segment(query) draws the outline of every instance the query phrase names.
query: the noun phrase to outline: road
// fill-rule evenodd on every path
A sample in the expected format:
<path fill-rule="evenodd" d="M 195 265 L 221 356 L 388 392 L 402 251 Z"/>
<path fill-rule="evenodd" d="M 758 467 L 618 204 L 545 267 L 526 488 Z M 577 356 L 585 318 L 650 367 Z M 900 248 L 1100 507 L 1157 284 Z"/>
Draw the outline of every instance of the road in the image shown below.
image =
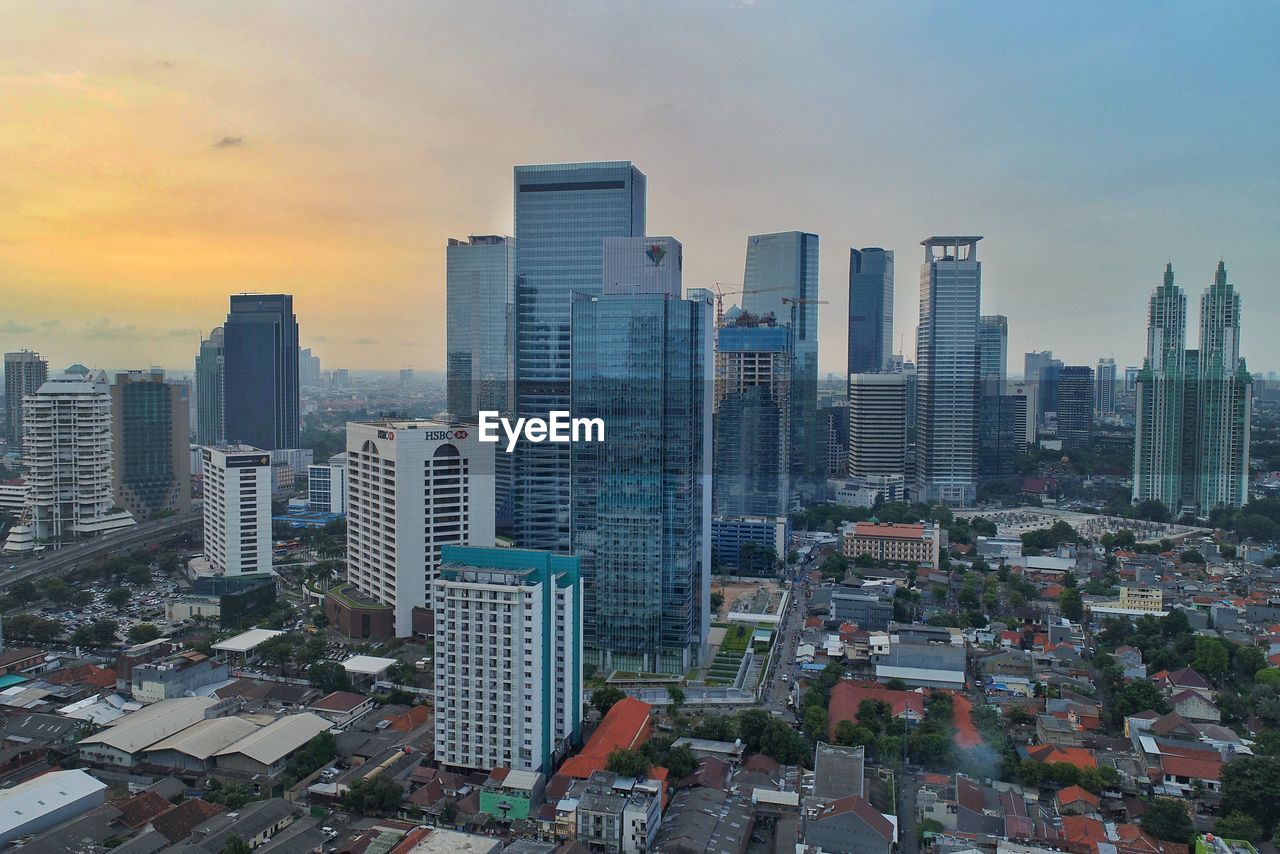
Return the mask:
<path fill-rule="evenodd" d="M 791 587 L 791 598 L 787 610 L 778 626 L 778 633 L 761 703 L 770 712 L 776 711 L 785 712 L 787 700 L 795 674 L 796 650 L 808 611 L 809 591 L 808 573 L 812 568 L 812 560 L 801 565 L 793 575 Z"/>
<path fill-rule="evenodd" d="M 47 549 L 40 553 L 44 557 L 0 555 L 0 567 L 17 564 L 18 569 L 0 572 L 0 590 L 22 580 L 39 576 L 60 575 L 83 563 L 127 552 L 169 539 L 199 525 L 203 516 L 197 507 L 187 513 L 152 521 L 143 522 L 129 529 L 56 549 Z"/>

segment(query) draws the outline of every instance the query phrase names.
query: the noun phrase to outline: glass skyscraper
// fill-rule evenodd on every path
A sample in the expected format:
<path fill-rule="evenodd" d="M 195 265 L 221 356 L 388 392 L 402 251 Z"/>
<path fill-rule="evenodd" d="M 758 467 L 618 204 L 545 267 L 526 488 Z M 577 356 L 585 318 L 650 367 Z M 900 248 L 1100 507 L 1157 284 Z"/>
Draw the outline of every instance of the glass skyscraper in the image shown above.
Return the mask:
<path fill-rule="evenodd" d="M 1001 315 L 983 315 L 979 317 L 978 336 L 979 360 L 979 373 L 983 386 L 983 395 L 1003 394 L 1007 373 L 1007 357 L 1008 317 Z"/>
<path fill-rule="evenodd" d="M 1201 297 L 1197 442 L 1199 466 L 1196 481 L 1197 499 L 1202 514 L 1219 505 L 1239 507 L 1248 501 L 1252 396 L 1252 378 L 1240 353 L 1241 295 L 1227 282 L 1224 262 L 1220 261 L 1212 284 Z"/>
<path fill-rule="evenodd" d="M 1115 362 L 1113 358 L 1100 358 L 1097 364 L 1095 375 L 1095 414 L 1099 419 L 1114 415 L 1116 411 L 1116 393 L 1117 371 Z"/>
<path fill-rule="evenodd" d="M 976 497 L 976 461 L 979 422 L 978 325 L 981 285 L 981 265 L 975 254 L 979 236 L 936 236 L 923 241 L 926 262 L 922 265 L 917 340 L 917 372 L 915 500 L 958 505 L 971 504 Z"/>
<path fill-rule="evenodd" d="M 514 355 L 515 283 L 515 245 L 512 239 L 502 236 L 472 236 L 464 240 L 449 239 L 446 251 L 447 321 L 447 403 L 449 412 L 456 418 L 473 422 L 481 409 L 509 413 L 514 409 L 513 359 Z"/>
<path fill-rule="evenodd" d="M 570 327 L 574 294 L 599 295 L 603 279 L 603 240 L 607 237 L 636 237 L 645 235 L 645 176 L 629 162 L 516 166 L 514 178 L 516 261 L 516 416 L 547 418 L 550 411 L 570 409 Z M 570 544 L 570 445 L 549 443 L 522 443 L 516 450 L 514 486 L 514 534 L 520 547 L 567 552 Z"/>
<path fill-rule="evenodd" d="M 894 289 L 894 253 L 880 248 L 868 248 L 861 250 L 850 248 L 849 277 L 848 374 L 881 372 L 889 367 L 892 351 Z"/>
<path fill-rule="evenodd" d="M 1175 283 L 1171 262 L 1166 268 L 1162 282 L 1149 299 L 1147 346 L 1146 358 L 1137 378 L 1137 418 L 1135 428 L 1134 501 L 1156 499 L 1176 514 L 1184 499 L 1184 399 L 1187 385 L 1185 337 L 1187 304 L 1185 294 Z"/>
<path fill-rule="evenodd" d="M 794 358 L 791 391 L 791 471 L 794 479 L 809 483 L 822 481 L 825 476 L 825 461 L 817 430 L 818 301 L 819 241 L 817 234 L 793 231 L 748 237 L 744 278 L 743 309 L 760 317 L 771 312 L 778 322 L 791 327 Z"/>
<path fill-rule="evenodd" d="M 196 441 L 201 447 L 223 444 L 226 440 L 224 406 L 224 339 L 222 327 L 215 327 L 207 339 L 202 339 L 195 364 L 196 424 Z"/>
<path fill-rule="evenodd" d="M 585 661 L 601 668 L 679 674 L 700 662 L 707 639 L 710 617 L 710 491 L 712 300 L 704 294 L 695 299 L 680 299 L 680 245 L 669 237 L 603 241 L 607 257 L 603 291 L 575 293 L 572 309 L 572 415 L 603 420 L 606 430 L 604 441 L 567 444 L 572 456 L 572 551 L 580 560 L 583 584 Z"/>
<path fill-rule="evenodd" d="M 238 294 L 230 297 L 230 311 L 223 327 L 224 347 L 224 414 L 226 439 L 266 450 L 296 448 L 299 443 L 299 413 L 298 326 L 292 305 L 292 296 L 287 294 Z"/>

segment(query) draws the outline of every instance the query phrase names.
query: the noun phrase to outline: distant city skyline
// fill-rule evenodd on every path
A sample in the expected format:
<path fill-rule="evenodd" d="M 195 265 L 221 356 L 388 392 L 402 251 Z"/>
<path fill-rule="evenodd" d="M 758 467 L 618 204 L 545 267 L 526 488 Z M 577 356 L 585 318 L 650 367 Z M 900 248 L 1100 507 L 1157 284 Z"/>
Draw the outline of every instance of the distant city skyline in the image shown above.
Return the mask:
<path fill-rule="evenodd" d="M 97 367 L 190 369 L 201 337 L 223 320 L 227 295 L 243 291 L 292 293 L 304 338 L 328 368 L 444 370 L 445 242 L 450 235 L 512 234 L 511 168 L 522 163 L 630 159 L 651 178 L 650 219 L 685 242 L 687 287 L 740 282 L 745 236 L 794 229 L 816 232 L 827 247 L 820 275 L 820 375 L 845 370 L 848 247 L 880 246 L 908 257 L 929 233 L 985 234 L 983 313 L 1009 316 L 1009 353 L 1048 348 L 1068 364 L 1140 365 L 1147 298 L 1168 259 L 1192 292 L 1209 286 L 1220 257 L 1253 310 L 1242 333 L 1252 370 L 1280 369 L 1280 342 L 1259 325 L 1280 309 L 1270 261 L 1280 229 L 1277 107 L 1277 6 L 1247 3 L 1215 9 L 1210 23 L 1197 5 L 1113 7 L 1101 18 L 1065 6 L 1015 13 L 992 7 L 726 3 L 646 5 L 649 19 L 681 18 L 638 41 L 614 8 L 585 3 L 554 14 L 482 2 L 442 8 L 395 2 L 359 10 L 330 3 L 271 7 L 84 7 L 72 15 L 35 3 L 0 9 L 0 96 L 6 104 L 0 236 L 3 348 L 39 350 L 58 370 L 76 361 Z M 896 288 L 893 351 L 912 355 L 917 293 L 907 279 Z"/>

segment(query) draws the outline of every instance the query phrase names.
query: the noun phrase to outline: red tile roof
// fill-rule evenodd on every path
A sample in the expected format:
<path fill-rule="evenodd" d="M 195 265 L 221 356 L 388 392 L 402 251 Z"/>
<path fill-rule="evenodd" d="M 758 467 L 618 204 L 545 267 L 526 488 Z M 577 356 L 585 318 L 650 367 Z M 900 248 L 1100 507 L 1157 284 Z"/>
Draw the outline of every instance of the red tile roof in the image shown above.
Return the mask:
<path fill-rule="evenodd" d="M 369 701 L 368 697 L 351 692 L 341 691 L 335 691 L 323 697 L 311 704 L 310 708 L 319 710 L 348 713 L 353 711 Z"/>
<path fill-rule="evenodd" d="M 1059 747 L 1055 745 L 1039 745 L 1027 749 L 1028 756 L 1035 760 L 1050 764 L 1060 762 L 1065 762 L 1082 769 L 1087 768 L 1097 768 L 1097 762 L 1093 752 L 1087 748 L 1071 747 Z"/>
<path fill-rule="evenodd" d="M 858 537 L 869 537 L 893 539 L 916 540 L 922 539 L 926 530 L 923 524 L 908 524 L 857 522 L 855 524 L 854 535 Z"/>
<path fill-rule="evenodd" d="M 586 780 L 594 771 L 606 769 L 608 754 L 617 749 L 637 749 L 647 741 L 652 731 L 651 705 L 631 697 L 626 697 L 613 705 L 579 754 L 568 759 L 560 769 L 559 774 Z"/>
<path fill-rule="evenodd" d="M 132 797 L 117 806 L 121 810 L 120 823 L 132 830 L 140 829 L 159 816 L 173 809 L 174 805 L 169 801 L 155 792 L 145 791 Z"/>
<path fill-rule="evenodd" d="M 96 688 L 114 688 L 118 673 L 113 669 L 104 668 L 89 664 L 72 668 L 60 670 L 45 676 L 45 680 L 53 684 L 63 685 L 77 683 L 82 683 L 90 685 Z"/>
<path fill-rule="evenodd" d="M 842 681 L 833 686 L 829 700 L 828 711 L 831 735 L 834 739 L 835 725 L 845 720 L 857 723 L 857 715 L 859 707 L 864 700 L 877 700 L 887 703 L 891 708 L 893 717 L 901 716 L 909 709 L 922 717 L 925 712 L 925 698 L 922 693 L 890 689 L 878 683 Z"/>
<path fill-rule="evenodd" d="M 1099 807 L 1100 803 L 1099 797 L 1077 785 L 1073 785 L 1063 789 L 1057 793 L 1057 800 L 1059 805 L 1065 805 L 1080 801 L 1084 801 L 1095 809 Z"/>
<path fill-rule="evenodd" d="M 1219 780 L 1221 776 L 1222 764 L 1220 758 L 1199 758 L 1192 756 L 1165 755 L 1160 757 L 1160 767 L 1166 775 L 1184 776 L 1193 779 Z"/>
<path fill-rule="evenodd" d="M 892 842 L 894 825 L 867 801 L 854 794 L 831 802 L 820 809 L 813 820 L 820 822 L 838 815 L 852 813 L 858 816 L 868 828 L 879 835 L 887 842 Z"/>
<path fill-rule="evenodd" d="M 404 733 L 411 732 L 427 724 L 431 719 L 431 708 L 426 705 L 418 705 L 397 716 L 390 718 L 390 723 L 387 728 L 393 731 Z"/>
<path fill-rule="evenodd" d="M 1069 815 L 1062 817 L 1063 838 L 1073 844 L 1084 845 L 1096 851 L 1096 843 L 1104 843 L 1108 842 L 1106 831 L 1102 822 L 1096 819 L 1085 816 Z"/>
<path fill-rule="evenodd" d="M 152 821 L 152 828 L 174 844 L 188 837 L 194 828 L 216 815 L 227 810 L 225 806 L 194 798 L 185 801 Z"/>

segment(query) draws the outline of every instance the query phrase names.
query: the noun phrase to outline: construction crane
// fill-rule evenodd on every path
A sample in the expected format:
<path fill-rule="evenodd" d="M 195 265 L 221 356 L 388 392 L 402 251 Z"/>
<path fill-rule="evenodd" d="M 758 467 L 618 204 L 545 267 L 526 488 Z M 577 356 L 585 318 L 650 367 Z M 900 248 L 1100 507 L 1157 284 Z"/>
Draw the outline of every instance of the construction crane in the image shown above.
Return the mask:
<path fill-rule="evenodd" d="M 723 299 L 725 294 L 741 294 L 741 295 L 793 290 L 793 286 L 789 285 L 748 289 L 738 283 L 717 283 L 713 284 L 716 294 L 716 327 L 722 326 L 723 314 Z M 730 286 L 729 290 L 722 289 L 722 285 Z"/>

